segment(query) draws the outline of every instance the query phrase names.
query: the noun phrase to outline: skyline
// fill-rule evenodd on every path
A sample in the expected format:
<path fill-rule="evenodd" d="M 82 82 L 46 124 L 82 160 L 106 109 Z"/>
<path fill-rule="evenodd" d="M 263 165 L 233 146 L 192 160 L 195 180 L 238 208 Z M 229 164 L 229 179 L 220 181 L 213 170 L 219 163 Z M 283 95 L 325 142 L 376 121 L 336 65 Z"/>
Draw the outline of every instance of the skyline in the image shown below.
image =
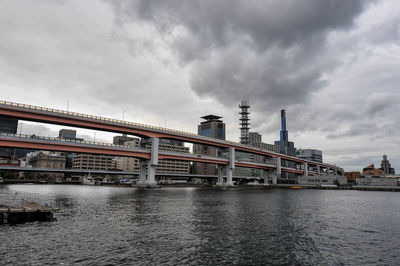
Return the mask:
<path fill-rule="evenodd" d="M 15 2 L 7 1 L 1 3 L 0 30 L 3 37 L 0 46 L 0 84 L 4 100 L 62 109 L 91 114 L 126 120 L 194 132 L 201 117 L 210 113 L 222 116 L 227 126 L 227 139 L 239 141 L 238 103 L 246 97 L 251 103 L 250 130 L 262 133 L 264 142 L 271 143 L 279 139 L 280 109 L 287 109 L 289 140 L 294 141 L 297 148 L 313 148 L 322 150 L 325 160 L 349 170 L 365 167 L 371 163 L 380 163 L 383 154 L 387 154 L 393 168 L 400 169 L 400 143 L 396 133 L 400 131 L 400 112 L 398 90 L 399 78 L 397 73 L 400 66 L 399 47 L 400 4 L 395 1 L 311 1 L 295 2 L 269 1 L 261 3 L 257 1 L 186 2 L 178 5 L 178 1 L 126 1 L 122 2 L 100 1 Z M 43 131 L 53 132 L 54 128 L 49 127 Z"/>

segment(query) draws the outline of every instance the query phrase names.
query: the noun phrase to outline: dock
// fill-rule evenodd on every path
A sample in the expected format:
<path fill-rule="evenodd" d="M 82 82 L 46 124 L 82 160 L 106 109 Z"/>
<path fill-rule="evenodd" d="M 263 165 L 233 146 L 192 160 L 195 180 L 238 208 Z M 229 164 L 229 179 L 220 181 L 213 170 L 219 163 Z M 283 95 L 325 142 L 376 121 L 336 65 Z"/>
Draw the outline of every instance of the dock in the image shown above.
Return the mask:
<path fill-rule="evenodd" d="M 54 206 L 56 205 L 48 199 L 44 200 L 38 196 L 31 193 L 27 193 L 6 191 L 2 190 L 4 191 L 0 191 L 0 224 L 8 223 L 11 224 L 39 221 L 50 221 L 54 219 L 54 213 L 60 209 Z"/>

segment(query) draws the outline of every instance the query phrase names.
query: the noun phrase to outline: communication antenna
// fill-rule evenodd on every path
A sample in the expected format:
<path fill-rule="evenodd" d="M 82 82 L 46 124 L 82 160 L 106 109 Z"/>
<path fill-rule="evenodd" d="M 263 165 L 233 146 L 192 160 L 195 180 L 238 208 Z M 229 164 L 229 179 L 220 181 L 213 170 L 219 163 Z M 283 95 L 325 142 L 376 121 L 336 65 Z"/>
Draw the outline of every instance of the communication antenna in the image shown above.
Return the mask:
<path fill-rule="evenodd" d="M 241 126 L 240 128 L 241 132 L 240 141 L 241 144 L 249 144 L 249 133 L 250 125 L 249 120 L 250 120 L 248 115 L 250 114 L 248 110 L 250 107 L 249 102 L 246 100 L 242 100 L 240 105 L 239 106 L 240 110 L 239 114 L 242 116 L 239 118 L 240 122 L 239 125 Z"/>

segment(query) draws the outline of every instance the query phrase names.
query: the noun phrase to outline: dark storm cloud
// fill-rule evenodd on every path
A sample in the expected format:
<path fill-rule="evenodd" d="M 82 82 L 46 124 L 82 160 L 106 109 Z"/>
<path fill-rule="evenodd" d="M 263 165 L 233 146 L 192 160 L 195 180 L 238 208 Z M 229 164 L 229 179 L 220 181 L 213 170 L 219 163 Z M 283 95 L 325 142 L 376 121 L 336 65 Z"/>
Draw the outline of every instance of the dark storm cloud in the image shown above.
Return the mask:
<path fill-rule="evenodd" d="M 172 36 L 170 43 L 172 49 L 178 56 L 182 64 L 192 64 L 190 86 L 199 96 L 215 98 L 227 105 L 235 104 L 245 97 L 251 101 L 253 105 L 264 111 L 290 104 L 307 102 L 310 94 L 322 87 L 321 74 L 335 66 L 336 55 L 327 54 L 324 50 L 326 34 L 333 30 L 345 30 L 351 27 L 355 18 L 361 12 L 366 1 L 329 0 L 285 1 L 280 0 L 260 1 L 181 1 L 173 0 L 167 1 L 139 0 L 137 1 L 113 2 L 119 21 L 134 20 L 149 22 L 167 36 Z"/>

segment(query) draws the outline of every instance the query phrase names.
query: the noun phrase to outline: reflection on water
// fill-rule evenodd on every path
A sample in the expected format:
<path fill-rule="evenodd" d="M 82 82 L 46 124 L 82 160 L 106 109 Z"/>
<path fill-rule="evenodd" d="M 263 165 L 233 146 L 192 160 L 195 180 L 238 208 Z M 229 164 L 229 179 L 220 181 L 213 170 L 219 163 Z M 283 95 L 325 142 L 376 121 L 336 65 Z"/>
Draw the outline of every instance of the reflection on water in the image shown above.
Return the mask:
<path fill-rule="evenodd" d="M 229 190 L 181 188 L 169 188 L 146 190 L 139 189 L 90 186 L 44 185 L 13 185 L 6 188 L 13 190 L 38 193 L 55 200 L 61 209 L 55 222 L 43 223 L 36 222 L 13 226 L 7 225 L 0 226 L 0 256 L 3 264 L 32 265 L 54 264 L 133 265 L 178 264 L 182 265 L 285 264 L 331 265 L 336 264 L 396 264 L 400 258 L 398 250 L 400 231 L 398 224 L 400 216 L 400 193 L 378 192 L 300 190 Z"/>

